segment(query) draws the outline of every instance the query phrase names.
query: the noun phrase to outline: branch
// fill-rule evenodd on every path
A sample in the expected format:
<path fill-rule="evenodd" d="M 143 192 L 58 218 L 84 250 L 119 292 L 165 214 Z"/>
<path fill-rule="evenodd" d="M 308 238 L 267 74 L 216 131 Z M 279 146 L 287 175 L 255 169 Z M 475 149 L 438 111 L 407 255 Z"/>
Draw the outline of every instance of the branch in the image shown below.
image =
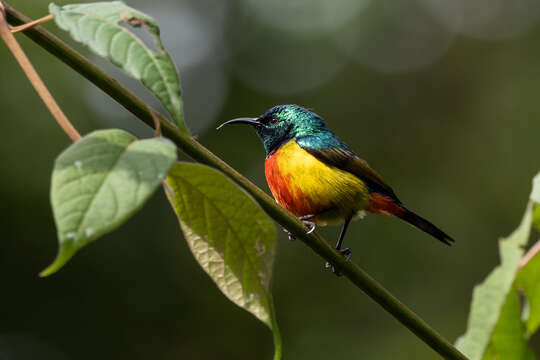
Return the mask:
<path fill-rule="evenodd" d="M 80 135 L 62 111 L 41 79 L 32 64 L 27 57 L 12 33 L 13 30 L 8 27 L 2 5 L 0 3 L 0 36 L 14 56 L 30 82 L 57 122 L 72 141 L 78 141 L 81 137 Z M 30 23 L 14 29 L 26 29 L 46 20 L 41 19 Z"/>
<path fill-rule="evenodd" d="M 49 32 L 38 27 L 24 32 L 29 38 L 71 67 L 113 98 L 119 103 L 148 125 L 154 128 L 154 115 L 158 118 L 164 135 L 170 139 L 188 155 L 197 161 L 219 170 L 225 174 L 251 195 L 266 212 L 271 217 L 282 226 L 286 228 L 323 258 L 333 264 L 346 277 L 444 358 L 451 359 L 468 360 L 456 348 L 398 300 L 394 296 L 354 263 L 348 261 L 321 237 L 315 234 L 307 234 L 304 225 L 297 220 L 295 216 L 280 206 L 263 191 L 187 134 L 182 133 L 171 123 L 92 63 Z M 10 21 L 17 25 L 29 21 L 26 17 L 15 10 L 6 5 L 6 10 Z"/>
<path fill-rule="evenodd" d="M 520 261 L 519 266 L 519 270 L 520 270 L 525 267 L 528 263 L 540 250 L 540 241 L 537 241 L 534 246 L 530 248 L 528 252 L 524 255 Z"/>
<path fill-rule="evenodd" d="M 50 14 L 46 16 L 41 18 L 27 23 L 20 26 L 12 27 L 10 27 L 11 33 L 15 33 L 27 30 L 28 29 L 36 26 L 51 20 L 52 20 L 54 15 Z"/>

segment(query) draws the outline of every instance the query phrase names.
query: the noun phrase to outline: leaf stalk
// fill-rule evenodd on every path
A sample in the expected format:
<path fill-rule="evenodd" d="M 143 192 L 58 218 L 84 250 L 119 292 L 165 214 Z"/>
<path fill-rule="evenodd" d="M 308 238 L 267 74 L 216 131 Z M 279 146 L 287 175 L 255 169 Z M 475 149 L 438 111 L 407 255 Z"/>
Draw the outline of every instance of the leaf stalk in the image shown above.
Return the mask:
<path fill-rule="evenodd" d="M 53 16 L 54 15 L 50 14 L 46 16 L 41 18 L 27 23 L 19 26 L 10 27 L 11 32 L 14 33 L 20 32 L 49 21 L 53 19 Z"/>
<path fill-rule="evenodd" d="M 3 5 L 0 11 L 0 36 L 16 59 L 26 76 L 53 116 L 64 131 L 71 139 L 73 141 L 78 141 L 81 137 L 60 108 L 43 82 L 30 61 L 13 35 L 12 31 L 7 23 Z"/>
<path fill-rule="evenodd" d="M 531 260 L 535 257 L 538 252 L 540 252 L 540 241 L 537 241 L 522 258 L 520 261 L 519 266 L 519 270 L 523 269 L 529 262 Z"/>

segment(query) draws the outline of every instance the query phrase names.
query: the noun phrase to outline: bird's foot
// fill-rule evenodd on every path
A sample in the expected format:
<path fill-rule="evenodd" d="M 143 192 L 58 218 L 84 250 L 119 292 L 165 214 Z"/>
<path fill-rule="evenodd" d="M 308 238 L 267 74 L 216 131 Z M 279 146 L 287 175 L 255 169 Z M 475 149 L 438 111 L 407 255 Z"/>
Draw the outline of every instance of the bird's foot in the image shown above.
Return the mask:
<path fill-rule="evenodd" d="M 287 233 L 289 241 L 293 241 L 297 239 L 296 238 L 291 232 L 284 228 L 283 227 L 283 231 Z"/>
<path fill-rule="evenodd" d="M 299 217 L 299 219 L 308 229 L 309 230 L 305 233 L 310 234 L 315 230 L 316 226 L 314 222 L 307 220 L 313 218 L 313 215 L 308 215 L 306 216 Z M 296 237 L 288 230 L 284 228 L 283 227 L 283 231 L 287 233 L 288 235 L 289 240 L 292 241 L 296 240 Z"/>
<path fill-rule="evenodd" d="M 314 217 L 314 215 L 307 215 L 299 217 L 299 219 L 308 229 L 307 234 L 311 234 L 315 229 L 316 228 L 316 224 L 313 222 L 308 220 L 315 218 Z"/>
<path fill-rule="evenodd" d="M 346 248 L 338 251 L 346 258 L 346 261 L 349 261 L 352 255 L 352 251 L 350 248 Z M 326 262 L 325 267 L 325 269 L 330 269 L 330 267 L 332 271 L 337 277 L 342 276 L 342 274 L 333 266 L 328 262 Z"/>
<path fill-rule="evenodd" d="M 307 234 L 311 234 L 316 228 L 316 224 L 313 222 L 305 220 L 301 220 L 308 229 L 309 230 L 305 233 Z"/>

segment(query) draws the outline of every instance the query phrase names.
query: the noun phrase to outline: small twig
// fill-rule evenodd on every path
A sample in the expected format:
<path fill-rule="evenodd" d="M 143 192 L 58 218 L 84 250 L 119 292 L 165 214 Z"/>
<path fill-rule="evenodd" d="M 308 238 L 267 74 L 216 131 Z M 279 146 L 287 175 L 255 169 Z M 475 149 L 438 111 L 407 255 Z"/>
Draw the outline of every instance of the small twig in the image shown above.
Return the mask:
<path fill-rule="evenodd" d="M 148 109 L 152 116 L 154 124 L 154 129 L 155 129 L 154 133 L 155 137 L 161 137 L 162 135 L 160 120 L 157 113 L 151 108 Z"/>
<path fill-rule="evenodd" d="M 540 241 L 537 241 L 533 247 L 529 249 L 529 250 L 522 258 L 519 263 L 519 270 L 520 270 L 525 267 L 528 263 L 540 250 Z"/>
<path fill-rule="evenodd" d="M 15 38 L 6 20 L 4 11 L 4 7 L 0 2 L 0 36 L 14 56 L 35 89 L 53 116 L 64 131 L 73 141 L 78 141 L 81 137 L 62 111 L 41 79 L 33 66 Z"/>
<path fill-rule="evenodd" d="M 10 27 L 11 33 L 15 33 L 26 30 L 51 20 L 52 20 L 54 15 L 50 14 L 46 16 L 36 20 L 30 22 L 23 25 L 12 27 Z"/>

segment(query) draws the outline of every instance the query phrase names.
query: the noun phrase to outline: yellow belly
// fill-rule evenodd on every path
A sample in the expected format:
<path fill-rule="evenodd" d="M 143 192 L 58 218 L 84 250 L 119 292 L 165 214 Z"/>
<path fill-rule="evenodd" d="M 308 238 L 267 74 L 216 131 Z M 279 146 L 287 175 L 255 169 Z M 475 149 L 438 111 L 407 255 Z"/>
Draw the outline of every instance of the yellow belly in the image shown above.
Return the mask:
<path fill-rule="evenodd" d="M 265 163 L 265 171 L 268 184 L 276 200 L 298 216 L 317 215 L 311 220 L 320 225 L 341 221 L 348 216 L 353 216 L 368 206 L 369 200 L 369 192 L 365 183 L 350 173 L 325 164 L 303 149 L 293 139 L 284 145 L 268 158 Z"/>

